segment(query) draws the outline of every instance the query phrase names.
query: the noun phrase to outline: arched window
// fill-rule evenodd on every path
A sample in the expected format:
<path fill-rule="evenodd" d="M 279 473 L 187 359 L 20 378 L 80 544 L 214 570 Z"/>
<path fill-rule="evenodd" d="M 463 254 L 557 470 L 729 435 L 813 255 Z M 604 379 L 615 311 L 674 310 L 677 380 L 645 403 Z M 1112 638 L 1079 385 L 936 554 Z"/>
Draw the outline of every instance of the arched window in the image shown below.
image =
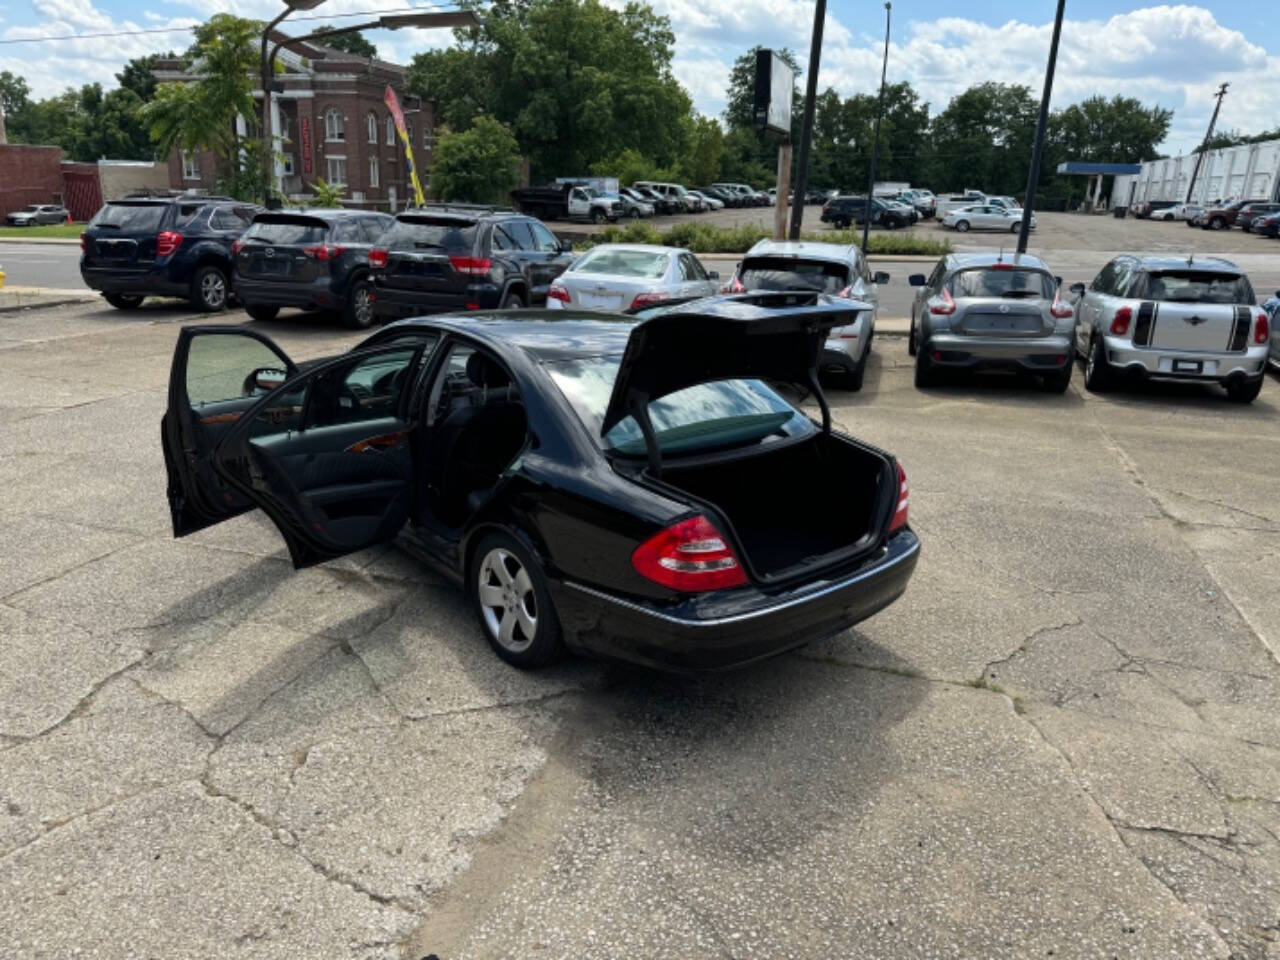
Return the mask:
<path fill-rule="evenodd" d="M 388 114 L 385 121 L 385 142 L 387 146 L 395 146 L 396 132 L 394 120 L 392 116 Z"/>
<path fill-rule="evenodd" d="M 378 140 L 378 127 L 377 116 L 372 110 L 367 115 L 367 142 L 373 144 L 377 144 Z"/>
<path fill-rule="evenodd" d="M 325 126 L 325 135 L 326 141 L 343 141 L 345 137 L 343 116 L 340 110 L 336 108 L 329 108 L 324 114 Z"/>
<path fill-rule="evenodd" d="M 379 165 L 377 157 L 369 157 L 369 168 L 368 185 L 371 189 L 379 187 Z"/>

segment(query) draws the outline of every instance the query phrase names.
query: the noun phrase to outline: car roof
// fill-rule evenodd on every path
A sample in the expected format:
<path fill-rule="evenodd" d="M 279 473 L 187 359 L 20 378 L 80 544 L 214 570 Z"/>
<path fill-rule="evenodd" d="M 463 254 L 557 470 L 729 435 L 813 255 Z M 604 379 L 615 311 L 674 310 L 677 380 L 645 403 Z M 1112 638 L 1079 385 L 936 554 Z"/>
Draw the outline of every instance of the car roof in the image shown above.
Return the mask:
<path fill-rule="evenodd" d="M 592 311 L 542 310 L 521 310 L 517 319 L 504 312 L 472 313 L 457 317 L 433 316 L 407 319 L 387 325 L 384 330 L 424 327 L 452 332 L 478 340 L 498 352 L 515 346 L 537 360 L 548 360 L 620 355 L 624 352 L 632 330 L 640 321 L 633 317 L 603 315 Z"/>
<path fill-rule="evenodd" d="M 758 242 L 749 250 L 746 256 L 775 256 L 801 258 L 847 263 L 856 260 L 857 246 L 805 241 L 777 241 L 765 239 Z"/>
<path fill-rule="evenodd" d="M 378 213 L 370 210 L 336 208 L 293 208 L 289 209 L 264 210 L 255 215 L 255 220 L 274 216 L 297 217 L 304 217 L 325 220 L 349 218 L 362 215 L 367 216 Z"/>
<path fill-rule="evenodd" d="M 1031 254 L 1006 251 L 976 251 L 963 253 L 953 253 L 946 256 L 947 270 L 952 270 L 991 266 L 1002 262 L 1033 269 L 1050 270 L 1049 266 L 1039 257 Z"/>
<path fill-rule="evenodd" d="M 1163 270 L 1194 269 L 1208 272 L 1243 273 L 1234 262 L 1222 257 L 1191 255 L 1187 256 L 1161 255 L 1127 255 L 1137 260 L 1141 269 L 1148 270 Z"/>
<path fill-rule="evenodd" d="M 688 253 L 689 251 L 685 248 L 671 246 L 644 244 L 618 243 L 606 243 L 593 246 L 585 255 L 601 250 L 646 252 L 675 254 Z"/>

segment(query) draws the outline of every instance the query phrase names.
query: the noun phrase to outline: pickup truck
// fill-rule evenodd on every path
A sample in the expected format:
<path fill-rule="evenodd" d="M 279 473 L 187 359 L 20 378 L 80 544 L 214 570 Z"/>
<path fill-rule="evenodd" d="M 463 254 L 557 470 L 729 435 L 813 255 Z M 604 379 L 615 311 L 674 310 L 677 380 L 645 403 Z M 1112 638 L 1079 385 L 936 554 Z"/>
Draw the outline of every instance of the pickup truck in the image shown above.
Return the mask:
<path fill-rule="evenodd" d="M 594 223 L 615 222 L 625 211 L 620 200 L 606 196 L 589 186 L 564 184 L 521 188 L 511 191 L 512 201 L 520 211 L 543 220 L 570 219 L 587 219 Z"/>

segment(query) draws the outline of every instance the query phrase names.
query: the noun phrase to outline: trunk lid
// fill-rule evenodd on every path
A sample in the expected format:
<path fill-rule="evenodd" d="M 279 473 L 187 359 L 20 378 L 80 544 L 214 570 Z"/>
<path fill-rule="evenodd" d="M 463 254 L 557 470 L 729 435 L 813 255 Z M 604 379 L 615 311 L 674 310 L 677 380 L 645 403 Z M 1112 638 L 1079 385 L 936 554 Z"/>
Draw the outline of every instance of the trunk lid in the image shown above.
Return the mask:
<path fill-rule="evenodd" d="M 325 245 L 329 231 L 329 224 L 321 218 L 295 214 L 263 214 L 258 216 L 242 238 L 235 265 L 237 272 L 247 279 L 270 280 L 288 283 L 311 283 L 327 270 L 327 266 L 307 251 Z"/>
<path fill-rule="evenodd" d="M 1146 345 L 1160 349 L 1219 352 L 1245 349 L 1252 317 L 1249 306 L 1255 302 L 1251 285 L 1243 275 L 1214 270 L 1201 271 L 1189 266 L 1185 269 L 1150 273 L 1145 279 L 1145 302 L 1135 308 L 1135 341 L 1141 340 L 1144 332 Z M 1149 309 L 1150 315 L 1149 325 L 1143 322 Z"/>
<path fill-rule="evenodd" d="M 156 242 L 158 234 L 168 226 L 169 204 L 152 201 L 119 201 L 109 203 L 97 214 L 86 228 L 85 263 L 91 266 L 122 268 L 152 263 L 156 258 Z"/>
<path fill-rule="evenodd" d="M 468 271 L 479 269 L 474 260 L 479 230 L 476 220 L 454 215 L 401 215 L 393 228 L 379 240 L 378 246 L 387 249 L 387 263 L 381 274 L 382 283 L 391 288 L 428 293 L 462 293 L 475 278 L 474 272 L 461 272 L 455 265 L 455 259 L 468 261 Z"/>
<path fill-rule="evenodd" d="M 602 310 L 619 312 L 630 308 L 636 296 L 642 293 L 668 293 L 662 287 L 660 280 L 638 278 L 631 276 L 564 273 L 557 280 L 569 294 L 571 305 L 591 310 Z"/>
<path fill-rule="evenodd" d="M 1054 324 L 1048 316 L 1047 304 L 1040 300 L 985 299 L 961 301 L 958 306 L 962 311 L 958 323 L 952 323 L 952 331 L 965 335 L 980 337 L 986 336 L 1006 338 L 1017 337 L 1039 337 L 1052 334 Z"/>

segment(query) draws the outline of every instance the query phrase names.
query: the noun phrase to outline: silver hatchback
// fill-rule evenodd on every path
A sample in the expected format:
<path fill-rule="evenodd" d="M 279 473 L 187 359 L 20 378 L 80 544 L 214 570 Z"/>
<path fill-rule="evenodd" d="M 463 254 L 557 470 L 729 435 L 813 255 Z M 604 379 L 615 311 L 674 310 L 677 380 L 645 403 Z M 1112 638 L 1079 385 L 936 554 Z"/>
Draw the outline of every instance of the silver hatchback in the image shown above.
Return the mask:
<path fill-rule="evenodd" d="M 917 288 L 912 310 L 908 350 L 915 358 L 915 382 L 918 387 L 931 385 L 942 370 L 1008 369 L 1032 373 L 1041 377 L 1047 389 L 1065 393 L 1070 383 L 1074 359 L 1074 306 L 1058 298 L 1060 282 L 1040 258 L 1027 254 L 982 252 L 949 255 L 939 261 L 931 275 L 911 275 L 909 283 Z"/>

